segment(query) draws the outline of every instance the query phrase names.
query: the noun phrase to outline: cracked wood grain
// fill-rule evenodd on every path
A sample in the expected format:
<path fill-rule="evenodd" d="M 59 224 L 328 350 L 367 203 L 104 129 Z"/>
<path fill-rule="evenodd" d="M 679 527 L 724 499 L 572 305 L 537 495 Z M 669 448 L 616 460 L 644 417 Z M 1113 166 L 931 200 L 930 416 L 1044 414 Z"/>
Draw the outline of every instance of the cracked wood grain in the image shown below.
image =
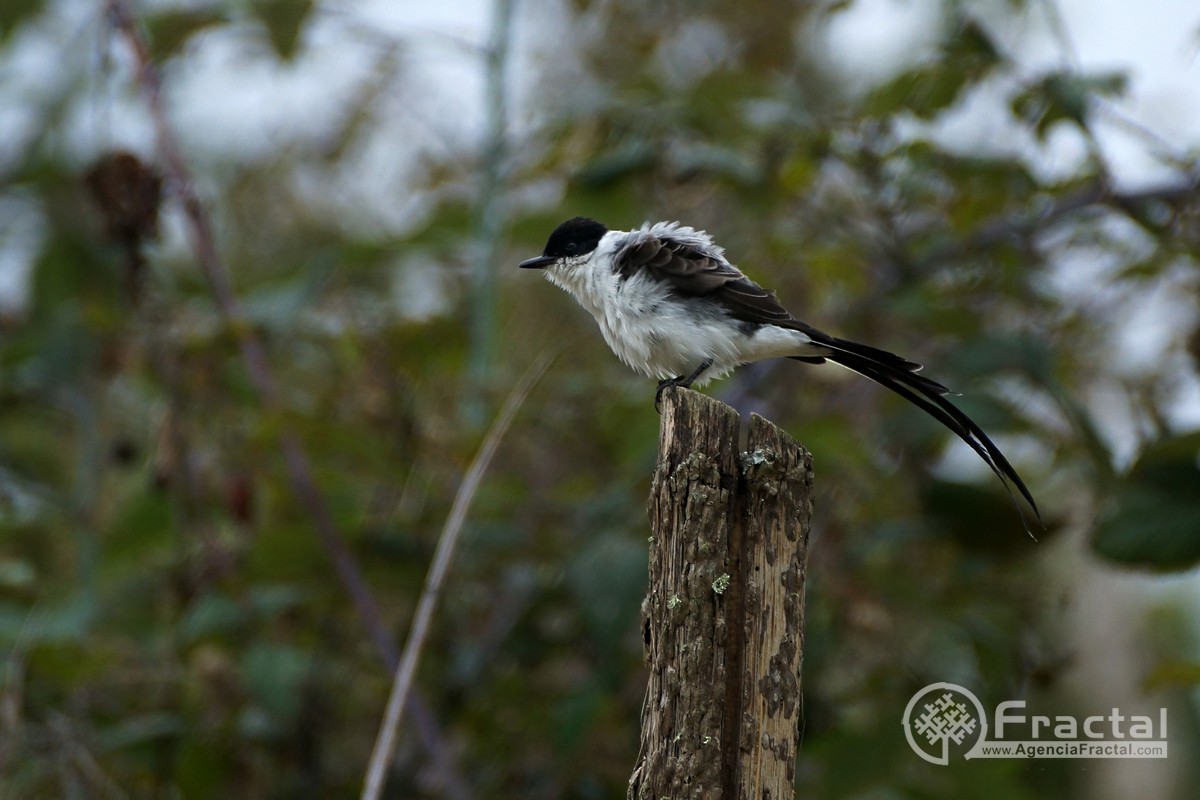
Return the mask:
<path fill-rule="evenodd" d="M 800 666 L 803 651 L 804 569 L 812 503 L 811 456 L 789 436 L 758 415 L 751 417 L 748 452 L 738 453 L 739 417 L 733 409 L 700 393 L 670 389 L 664 396 L 659 452 L 648 507 L 652 530 L 648 590 L 642 611 L 646 663 L 650 672 L 642 723 L 641 750 L 627 793 L 631 800 L 755 798 L 792 798 L 801 709 Z"/>

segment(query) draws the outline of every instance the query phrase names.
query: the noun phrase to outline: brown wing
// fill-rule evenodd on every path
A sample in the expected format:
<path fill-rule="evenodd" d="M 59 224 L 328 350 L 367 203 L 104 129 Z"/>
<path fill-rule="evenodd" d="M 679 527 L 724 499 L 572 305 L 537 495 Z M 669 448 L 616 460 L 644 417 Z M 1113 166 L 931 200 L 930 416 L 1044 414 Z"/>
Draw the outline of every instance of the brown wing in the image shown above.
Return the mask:
<path fill-rule="evenodd" d="M 722 258 L 716 258 L 699 249 L 669 238 L 649 237 L 625 249 L 618 260 L 620 274 L 626 279 L 641 270 L 646 270 L 657 279 L 669 284 L 675 292 L 683 296 L 704 297 L 724 306 L 735 319 L 751 323 L 793 326 L 798 322 L 779 304 L 774 293 L 759 286 Z"/>
<path fill-rule="evenodd" d="M 672 238 L 650 236 L 627 247 L 617 260 L 620 275 L 627 278 L 641 270 L 647 270 L 656 278 L 667 283 L 680 295 L 706 298 L 725 307 L 734 319 L 753 324 L 770 324 L 801 331 L 815 342 L 833 349 L 856 354 L 910 372 L 920 371 L 921 365 L 884 350 L 832 336 L 793 316 L 780 305 L 774 292 L 763 288 L 751 280 L 724 259 Z M 796 357 L 800 360 L 823 363 L 822 357 Z"/>

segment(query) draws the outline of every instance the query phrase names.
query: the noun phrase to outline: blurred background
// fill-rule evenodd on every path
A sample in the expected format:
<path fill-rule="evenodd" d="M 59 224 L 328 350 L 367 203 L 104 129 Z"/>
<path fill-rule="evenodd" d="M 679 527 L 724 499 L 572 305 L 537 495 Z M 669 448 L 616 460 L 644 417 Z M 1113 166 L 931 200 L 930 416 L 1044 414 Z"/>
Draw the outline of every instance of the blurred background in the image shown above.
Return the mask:
<path fill-rule="evenodd" d="M 387 796 L 431 798 L 620 798 L 635 761 L 644 687 L 638 612 L 646 581 L 646 500 L 658 442 L 653 383 L 624 369 L 571 298 L 514 265 L 538 253 L 556 223 L 582 213 L 620 229 L 674 218 L 712 232 L 737 264 L 813 325 L 923 361 L 1007 452 L 1041 504 L 1048 527 L 1034 542 L 984 464 L 920 412 L 852 374 L 788 362 L 750 367 L 708 391 L 783 426 L 814 452 L 817 504 L 810 550 L 800 797 L 1184 798 L 1198 796 L 1200 655 L 1200 271 L 1200 13 L 1192 0 L 839 0 L 798 2 L 166 0 L 111 6 L 104 0 L 6 0 L 0 8 L 0 798 L 356 797 L 425 572 L 459 486 L 503 400 L 543 353 L 559 354 L 530 392 L 477 488 L 419 672 Z M 1170 713 L 1169 760 L 991 761 L 934 767 L 911 753 L 898 722 L 912 693 L 938 680 L 969 687 L 987 707 L 1015 698 L 1042 714 Z M 161 78 L 162 139 L 128 30 L 140 32 Z"/>

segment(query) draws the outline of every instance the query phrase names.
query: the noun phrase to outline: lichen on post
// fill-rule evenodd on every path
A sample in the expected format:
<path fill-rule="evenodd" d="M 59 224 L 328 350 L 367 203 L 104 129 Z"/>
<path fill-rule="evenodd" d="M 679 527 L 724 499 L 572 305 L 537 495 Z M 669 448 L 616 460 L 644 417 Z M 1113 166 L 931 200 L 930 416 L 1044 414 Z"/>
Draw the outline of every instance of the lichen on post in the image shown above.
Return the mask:
<path fill-rule="evenodd" d="M 651 524 L 649 586 L 642 612 L 646 662 L 650 672 L 642 723 L 640 756 L 629 785 L 628 797 L 637 800 L 669 798 L 791 798 L 799 731 L 804 569 L 812 503 L 811 456 L 792 438 L 761 417 L 751 418 L 748 453 L 738 454 L 739 417 L 731 407 L 687 389 L 664 393 L 659 451 L 648 507 Z"/>

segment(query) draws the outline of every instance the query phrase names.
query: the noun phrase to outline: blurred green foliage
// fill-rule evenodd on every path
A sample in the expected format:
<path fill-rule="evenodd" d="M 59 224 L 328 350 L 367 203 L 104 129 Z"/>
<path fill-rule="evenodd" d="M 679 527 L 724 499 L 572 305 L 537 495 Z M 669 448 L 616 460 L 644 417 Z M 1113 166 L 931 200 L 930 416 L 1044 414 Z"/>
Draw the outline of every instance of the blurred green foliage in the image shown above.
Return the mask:
<path fill-rule="evenodd" d="M 572 43 L 577 64 L 540 63 L 532 111 L 540 127 L 513 147 L 506 192 L 560 181 L 557 201 L 507 204 L 510 262 L 500 263 L 491 386 L 468 382 L 467 275 L 475 235 L 475 157 L 447 146 L 396 193 L 426 197 L 421 224 L 395 233 L 335 216 L 305 184 L 356 166 L 380 87 L 406 79 L 385 51 L 335 136 L 249 163 L 208 153 L 194 162 L 235 286 L 283 388 L 282 409 L 266 411 L 180 235 L 180 214 L 168 187 L 162 243 L 144 242 L 140 293 L 129 292 L 136 256 L 109 237 L 76 159 L 52 136 L 32 141 L 0 177 L 0 191 L 32 205 L 44 228 L 27 305 L 0 318 L 0 797 L 355 797 L 391 679 L 287 480 L 276 436 L 285 426 L 300 435 L 340 529 L 397 639 L 405 634 L 438 533 L 481 434 L 462 414 L 464 392 L 482 391 L 491 409 L 544 347 L 566 348 L 529 400 L 479 492 L 423 664 L 389 797 L 619 798 L 635 758 L 644 680 L 637 610 L 645 587 L 645 499 L 657 441 L 652 384 L 626 374 L 569 298 L 514 268 L 562 218 L 584 213 L 625 228 L 647 219 L 679 219 L 714 232 L 735 261 L 813 324 L 920 359 L 1008 449 L 1044 508 L 1049 530 L 1035 545 L 989 475 L 944 465 L 947 433 L 866 382 L 799 365 L 747 370 L 713 391 L 788 428 L 815 453 L 818 507 L 810 557 L 804 731 L 796 785 L 808 797 L 1093 797 L 1086 766 L 1064 761 L 966 763 L 940 770 L 913 757 L 897 725 L 908 696 L 927 683 L 948 679 L 975 689 L 987 706 L 1018 695 L 1071 703 L 1061 677 L 1075 656 L 1056 626 L 1072 600 L 1046 579 L 1065 538 L 1125 568 L 1186 571 L 1200 561 L 1200 433 L 1173 428 L 1168 410 L 1188 360 L 1188 330 L 1135 375 L 1108 358 L 1116 309 L 1196 266 L 1200 228 L 1195 191 L 1132 198 L 1112 194 L 1095 149 L 1075 176 L 1047 183 L 1017 158 L 963 155 L 899 123 L 937 118 L 998 72 L 1019 83 L 1010 108 L 1035 139 L 1062 123 L 1090 142 L 1090 98 L 1122 90 L 1122 76 L 1020 75 L 981 24 L 949 6 L 937 52 L 862 96 L 845 93 L 805 37 L 842 5 L 618 3 L 569 5 L 556 36 Z M 240 37 L 284 64 L 305 59 L 305 31 L 331 4 L 278 1 L 155 7 L 142 20 L 168 76 L 185 73 L 205 37 Z M 1183 634 L 1124 657 L 1144 669 L 1149 690 L 1196 689 L 1196 652 Z M 1056 274 L 1094 246 L 1121 263 L 1080 292 L 1055 288 Z M 1095 414 L 1102 393 L 1127 398 L 1135 455 L 1118 461 L 1115 434 Z M 0 11 L 1 63 L 15 35 L 50 11 L 26 1 Z M 97 88 L 91 61 L 70 90 L 81 103 Z M 1197 778 L 1181 767 L 1170 779 L 1176 797 L 1193 795 Z M 430 313 L 399 313 L 421 291 L 436 297 Z M 1113 224 L 1130 223 L 1145 247 L 1113 238 Z M 1196 744 L 1179 738 L 1170 763 L 1187 764 Z M 692 62 L 685 36 L 699 36 L 707 58 Z M 44 105 L 46 131 L 64 114 L 58 101 Z"/>

